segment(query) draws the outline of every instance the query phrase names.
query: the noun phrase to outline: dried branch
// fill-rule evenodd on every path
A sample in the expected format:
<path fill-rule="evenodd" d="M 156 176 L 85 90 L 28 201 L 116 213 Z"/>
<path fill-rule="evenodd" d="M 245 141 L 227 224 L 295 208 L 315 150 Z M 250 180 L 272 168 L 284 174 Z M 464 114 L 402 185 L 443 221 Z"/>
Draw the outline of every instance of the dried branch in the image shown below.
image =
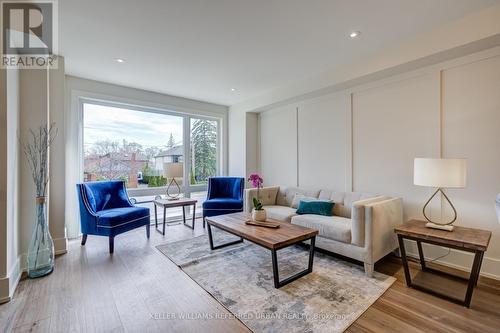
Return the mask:
<path fill-rule="evenodd" d="M 49 149 L 56 137 L 58 132 L 57 128 L 55 127 L 55 123 L 51 123 L 50 126 L 45 125 L 43 126 L 39 126 L 37 131 L 30 129 L 30 139 L 28 143 L 22 144 L 24 153 L 27 159 L 35 186 L 37 196 L 45 196 L 49 180 L 48 159 L 48 155 Z"/>

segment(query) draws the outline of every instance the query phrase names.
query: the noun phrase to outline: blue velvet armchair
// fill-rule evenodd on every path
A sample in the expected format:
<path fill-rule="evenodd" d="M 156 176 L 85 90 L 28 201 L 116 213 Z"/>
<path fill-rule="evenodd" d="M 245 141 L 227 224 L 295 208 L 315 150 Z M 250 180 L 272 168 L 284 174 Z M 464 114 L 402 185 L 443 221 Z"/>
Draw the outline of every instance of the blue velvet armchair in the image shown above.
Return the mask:
<path fill-rule="evenodd" d="M 119 234 L 123 233 L 142 226 L 146 226 L 146 234 L 148 239 L 150 236 L 150 213 L 149 208 L 135 206 L 129 201 L 124 181 L 102 181 L 98 182 L 89 182 L 77 184 L 81 221 L 81 230 L 83 234 L 81 245 L 85 245 L 88 235 L 96 235 L 109 237 L 109 252 L 114 253 L 114 237 Z"/>
<path fill-rule="evenodd" d="M 237 177 L 213 177 L 208 179 L 208 190 L 207 199 L 203 204 L 203 227 L 205 227 L 205 217 L 228 214 L 243 211 L 243 196 L 245 179 Z"/>

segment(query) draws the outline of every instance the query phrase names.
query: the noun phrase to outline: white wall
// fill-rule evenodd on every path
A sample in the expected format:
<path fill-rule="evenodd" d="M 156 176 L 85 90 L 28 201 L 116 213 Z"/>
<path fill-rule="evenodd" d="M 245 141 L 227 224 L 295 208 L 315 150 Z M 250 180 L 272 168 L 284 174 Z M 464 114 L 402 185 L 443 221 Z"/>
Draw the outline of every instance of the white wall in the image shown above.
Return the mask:
<path fill-rule="evenodd" d="M 360 191 L 401 196 L 405 204 L 405 218 L 422 218 L 421 208 L 433 189 L 413 186 L 413 158 L 418 157 L 466 157 L 468 161 L 468 188 L 448 191 L 458 211 L 459 217 L 456 225 L 492 230 L 493 236 L 483 264 L 482 273 L 500 279 L 500 226 L 494 212 L 494 198 L 500 191 L 500 135 L 500 47 L 485 51 L 330 94 L 268 110 L 260 114 L 260 129 L 261 171 L 267 184 L 295 185 L 298 179 L 299 186 L 316 186 L 335 189 Z M 470 269 L 471 255 L 453 250 L 450 255 L 439 261 L 455 267 Z M 430 259 L 446 253 L 446 249 L 427 245 L 424 250 Z M 431 207 L 432 217 L 439 217 L 439 201 Z M 414 253 L 413 244 L 409 244 L 410 253 Z M 299 122 L 295 121 L 297 109 Z"/>
<path fill-rule="evenodd" d="M 7 216 L 6 212 L 7 208 L 7 71 L 3 69 L 0 69 L 0 302 L 4 302 L 9 300 L 9 285 L 8 268 L 7 264 L 8 260 L 7 221 Z"/>
<path fill-rule="evenodd" d="M 258 173 L 260 165 L 259 140 L 259 136 L 255 134 L 260 132 L 259 125 L 259 115 L 256 113 L 246 113 L 245 142 L 246 149 L 245 150 L 245 162 L 246 168 L 244 176 L 245 177 L 252 173 Z"/>
<path fill-rule="evenodd" d="M 295 106 L 291 105 L 260 114 L 260 138 L 261 142 L 260 147 L 261 164 L 260 169 L 263 176 L 265 185 L 282 184 L 293 185 L 297 185 L 298 180 L 297 167 L 297 110 Z"/>
<path fill-rule="evenodd" d="M 468 158 L 467 188 L 460 190 L 450 191 L 452 201 L 457 207 L 460 218 L 460 224 L 493 231 L 493 236 L 486 257 L 494 260 L 486 260 L 484 264 L 484 271 L 491 271 L 500 272 L 500 224 L 496 216 L 494 208 L 494 198 L 500 191 L 500 55 L 448 68 L 443 71 L 443 153 L 445 157 L 459 156 Z"/>
<path fill-rule="evenodd" d="M 65 142 L 66 138 L 65 131 L 65 114 L 64 110 L 65 102 L 65 83 L 64 58 L 59 56 L 57 69 L 51 69 L 49 73 L 49 123 L 54 123 L 58 130 L 58 134 L 53 143 L 50 150 L 50 165 L 49 165 L 51 177 L 49 187 L 49 224 L 51 235 L 54 241 L 55 253 L 60 254 L 67 252 L 67 243 L 65 223 L 65 205 L 64 205 L 66 194 L 65 159 Z"/>
<path fill-rule="evenodd" d="M 19 259 L 20 249 L 19 239 L 20 219 L 20 208 L 19 204 L 20 186 L 19 168 L 22 155 L 18 138 L 19 136 L 20 114 L 20 93 L 19 70 L 7 70 L 8 93 L 7 136 L 7 173 L 8 177 L 7 182 L 7 231 L 8 257 L 7 266 L 9 270 L 8 274 L 12 280 L 11 286 L 11 295 L 15 284 L 20 277 L 20 263 Z"/>
<path fill-rule="evenodd" d="M 19 71 L 13 69 L 1 70 L 0 88 L 2 104 L 0 114 L 1 132 L 0 139 L 0 188 L 0 228 L 0 303 L 9 300 L 12 295 L 20 277 L 20 264 L 19 255 L 20 251 L 19 240 L 19 230 L 20 226 L 19 215 L 20 208 L 18 203 L 19 193 L 19 163 L 20 153 L 18 137 L 20 107 L 19 103 L 20 93 Z"/>
<path fill-rule="evenodd" d="M 332 94 L 298 104 L 298 185 L 317 186 L 349 191 L 351 186 L 350 157 L 351 152 L 350 148 L 350 97 L 344 92 Z"/>
<path fill-rule="evenodd" d="M 413 162 L 415 157 L 440 157 L 440 121 L 439 76 L 434 73 L 425 74 L 384 83 L 353 92 L 352 97 L 352 104 L 353 190 L 391 195 L 405 195 L 405 219 L 420 216 L 421 205 L 428 197 L 429 189 L 413 186 Z"/>
<path fill-rule="evenodd" d="M 245 176 L 246 170 L 246 151 L 245 147 L 246 137 L 246 112 L 230 112 L 228 116 L 229 121 L 228 128 L 228 153 L 230 157 L 229 161 L 228 174 L 232 176 Z"/>

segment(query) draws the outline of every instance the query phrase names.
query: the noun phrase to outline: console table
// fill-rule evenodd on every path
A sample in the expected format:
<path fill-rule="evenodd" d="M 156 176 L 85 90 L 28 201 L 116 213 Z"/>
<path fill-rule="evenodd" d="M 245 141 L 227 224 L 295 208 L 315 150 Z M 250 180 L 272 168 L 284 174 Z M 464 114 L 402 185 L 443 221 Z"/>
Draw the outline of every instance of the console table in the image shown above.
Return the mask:
<path fill-rule="evenodd" d="M 484 253 L 487 249 L 491 236 L 491 232 L 484 230 L 460 227 L 455 226 L 452 232 L 424 227 L 427 222 L 418 220 L 411 220 L 395 228 L 399 243 L 407 286 L 419 290 L 441 297 L 469 308 L 474 288 L 477 284 L 479 276 Z M 468 281 L 468 285 L 464 300 L 455 298 L 416 284 L 412 282 L 406 255 L 404 244 L 404 239 L 416 241 L 419 255 L 421 270 L 456 277 L 457 276 L 428 267 L 426 265 L 421 243 L 427 243 L 474 253 L 474 260 Z"/>
<path fill-rule="evenodd" d="M 197 200 L 188 198 L 180 198 L 176 200 L 158 199 L 154 200 L 155 224 L 156 230 L 164 235 L 165 235 L 166 213 L 166 208 L 182 207 L 183 215 L 183 224 L 189 228 L 194 229 L 195 223 L 195 212 Z M 163 227 L 162 232 L 158 229 L 157 206 L 163 207 Z M 193 205 L 192 218 L 192 224 L 190 225 L 186 223 L 185 207 Z"/>

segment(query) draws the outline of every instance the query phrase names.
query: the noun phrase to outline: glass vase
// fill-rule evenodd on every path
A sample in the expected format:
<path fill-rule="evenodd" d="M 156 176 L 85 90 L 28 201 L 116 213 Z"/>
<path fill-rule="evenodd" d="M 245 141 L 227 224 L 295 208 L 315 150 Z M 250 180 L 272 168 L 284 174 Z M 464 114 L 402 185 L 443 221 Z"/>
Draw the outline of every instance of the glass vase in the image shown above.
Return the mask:
<path fill-rule="evenodd" d="M 53 241 L 48 229 L 47 216 L 47 212 L 46 197 L 36 197 L 35 215 L 35 224 L 31 240 L 29 247 L 27 260 L 28 262 L 28 276 L 31 278 L 35 278 L 44 276 L 50 274 L 54 268 L 54 246 Z"/>

